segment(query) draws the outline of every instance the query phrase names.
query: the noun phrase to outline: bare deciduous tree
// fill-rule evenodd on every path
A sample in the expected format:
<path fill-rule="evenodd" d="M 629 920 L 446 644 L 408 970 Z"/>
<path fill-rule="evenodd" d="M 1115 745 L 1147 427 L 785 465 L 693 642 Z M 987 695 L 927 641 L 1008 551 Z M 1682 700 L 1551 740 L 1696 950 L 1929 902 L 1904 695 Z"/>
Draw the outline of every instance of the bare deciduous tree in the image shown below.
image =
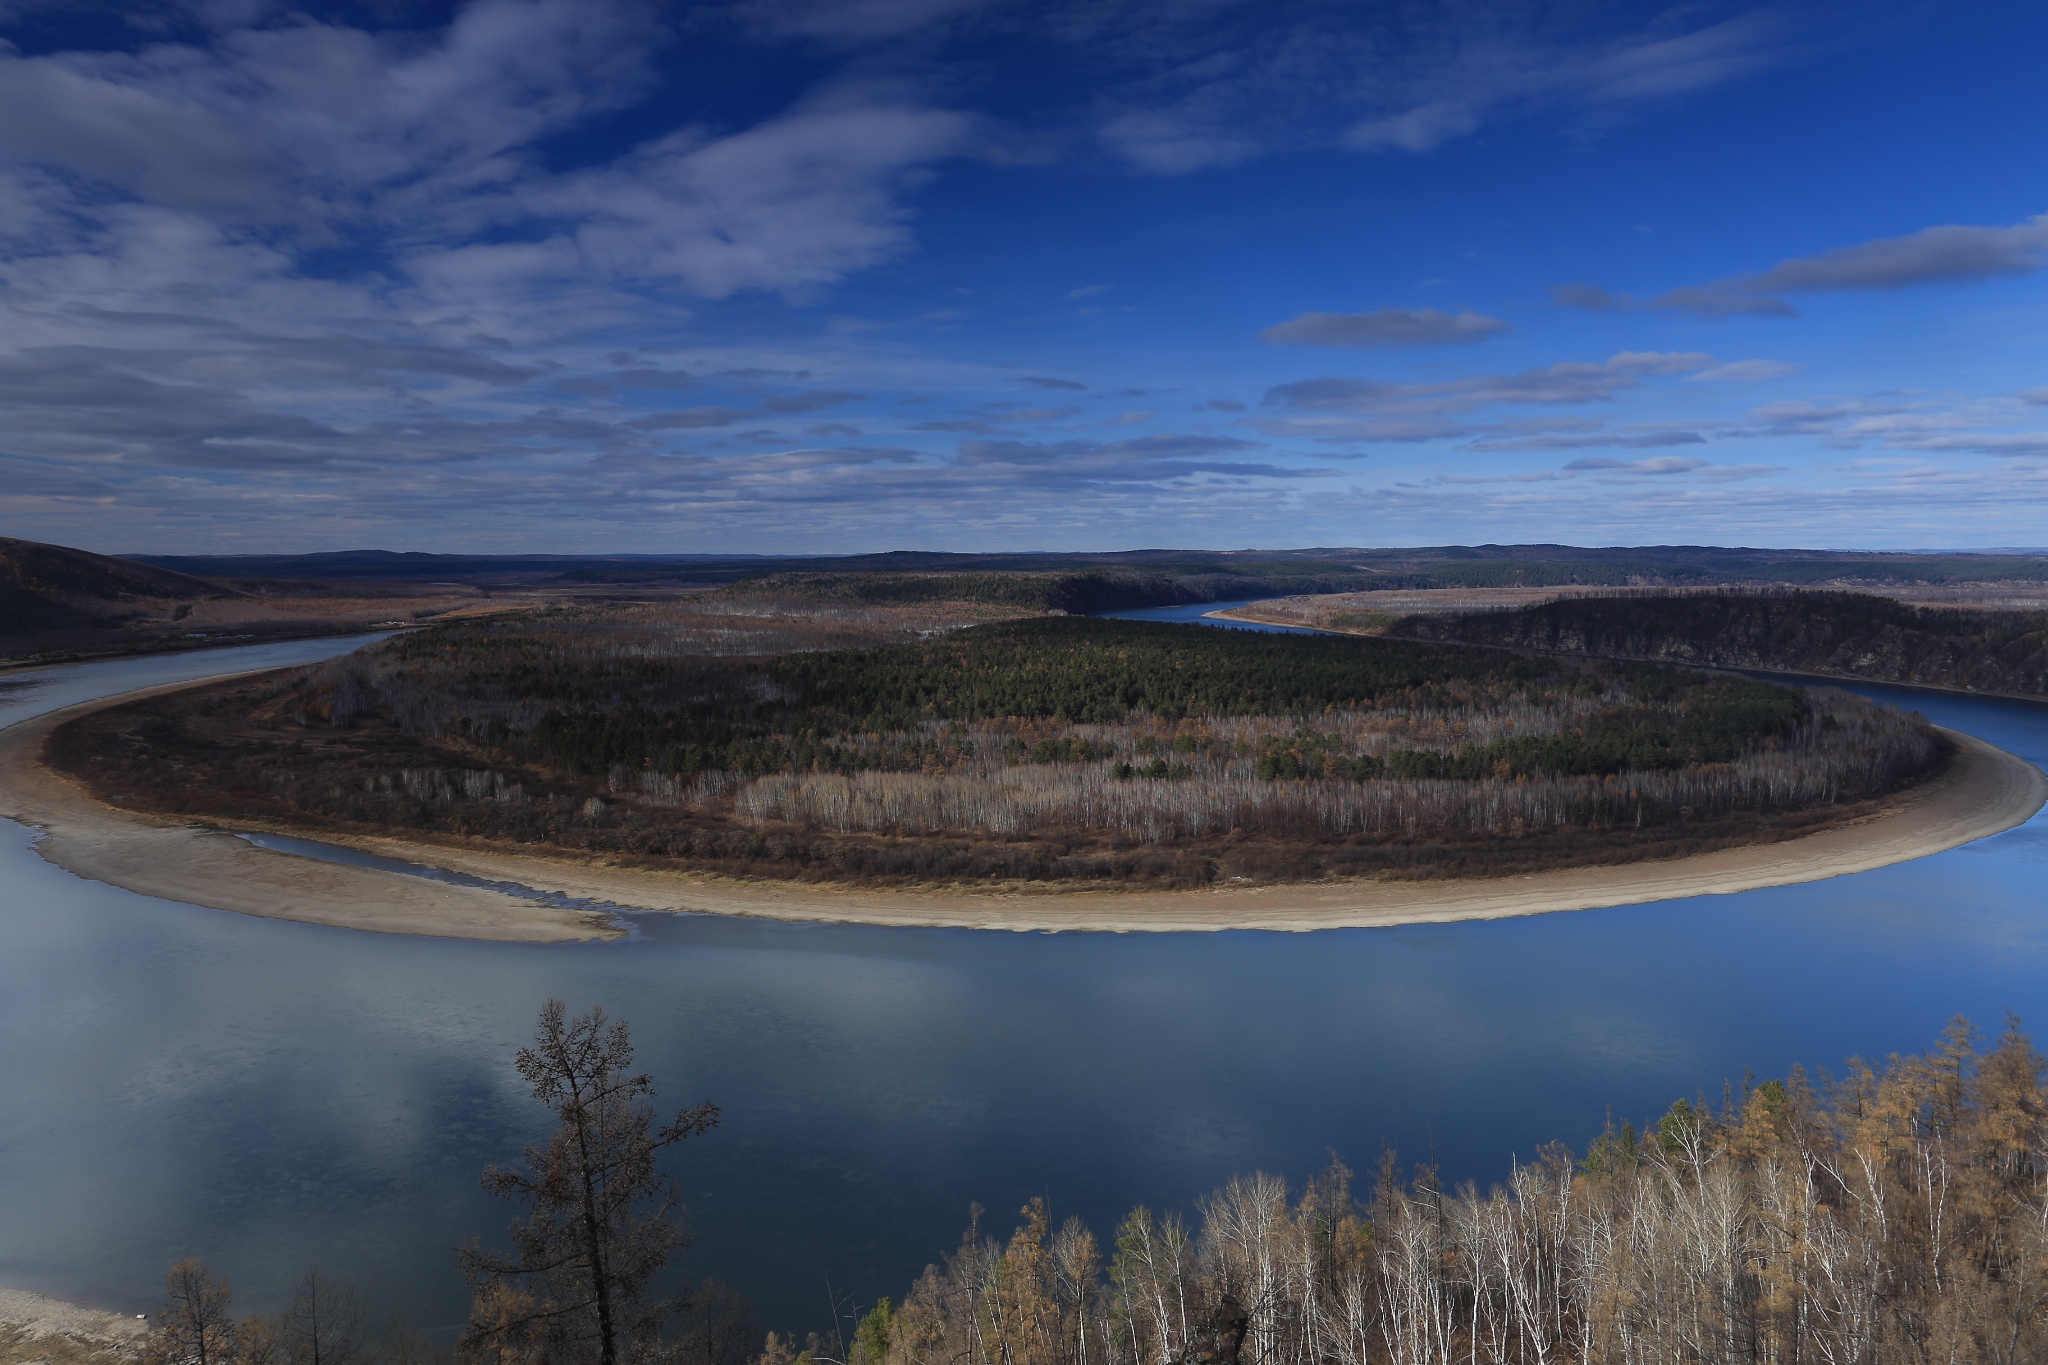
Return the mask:
<path fill-rule="evenodd" d="M 1629 1126 L 1599 1137 L 1582 1161 L 1551 1145 L 1494 1190 L 1444 1190 L 1429 1167 L 1405 1176 L 1389 1153 L 1369 1208 L 1354 1205 L 1347 1171 L 1336 1165 L 1296 1198 L 1273 1176 L 1238 1177 L 1205 1201 L 1194 1237 L 1140 1208 L 1123 1222 L 1106 1286 L 1095 1279 L 1077 1228 L 1046 1254 L 1048 1214 L 1035 1200 L 1006 1248 L 976 1228 L 944 1264 L 930 1267 L 860 1355 L 870 1365 L 1324 1365 L 2039 1365 L 2048 1353 L 2048 1064 L 2015 1025 L 1986 1052 L 1960 1022 L 1928 1056 L 1853 1067 L 1839 1083 L 1815 1087 L 1799 1075 L 1732 1094 L 1718 1112 L 1682 1101 L 1641 1137 Z"/>
<path fill-rule="evenodd" d="M 156 1329 L 148 1338 L 146 1352 L 147 1365 L 233 1365 L 237 1340 L 237 1326 L 229 1311 L 233 1291 L 225 1278 L 212 1275 L 201 1260 L 189 1256 L 176 1262 L 167 1273 L 164 1306 L 157 1315 Z"/>
<path fill-rule="evenodd" d="M 535 1043 L 517 1053 L 517 1068 L 559 1123 L 546 1141 L 529 1147 L 520 1168 L 487 1168 L 484 1188 L 524 1206 L 511 1228 L 514 1250 L 509 1256 L 466 1244 L 460 1261 L 476 1292 L 463 1347 L 467 1354 L 504 1361 L 595 1362 L 614 1365 L 655 1346 L 671 1305 L 645 1296 L 650 1281 L 684 1240 L 680 1192 L 657 1164 L 662 1150 L 716 1126 L 719 1110 L 709 1102 L 681 1110 L 657 1128 L 651 1075 L 632 1072 L 633 1049 L 626 1023 L 608 1020 L 600 1006 L 569 1020 L 563 1001 L 551 1000 L 543 1007 Z"/>
<path fill-rule="evenodd" d="M 353 1283 L 338 1283 L 315 1267 L 300 1281 L 280 1323 L 290 1365 L 357 1365 L 364 1353 L 364 1307 Z"/>

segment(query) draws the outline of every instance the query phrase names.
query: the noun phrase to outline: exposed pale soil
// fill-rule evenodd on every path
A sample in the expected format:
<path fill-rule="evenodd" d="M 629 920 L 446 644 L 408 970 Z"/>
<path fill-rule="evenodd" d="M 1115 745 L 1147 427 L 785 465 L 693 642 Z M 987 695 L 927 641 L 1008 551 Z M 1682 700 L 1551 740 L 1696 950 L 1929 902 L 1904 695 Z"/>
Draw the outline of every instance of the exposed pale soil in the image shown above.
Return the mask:
<path fill-rule="evenodd" d="M 1734 892 L 1828 878 L 1927 856 L 2019 825 L 2048 803 L 2048 779 L 2036 766 L 1967 735 L 1944 731 L 1959 750 L 1943 777 L 1875 804 L 1868 816 L 1795 839 L 1660 861 L 1560 870 L 1513 877 L 1429 881 L 1331 881 L 1264 886 L 1231 885 L 1192 891 L 1064 891 L 1053 889 L 930 889 L 877 891 L 719 878 L 638 868 L 610 860 L 413 843 L 388 838 L 319 836 L 327 841 L 443 869 L 625 907 L 815 921 L 1029 930 L 1181 931 L 1244 928 L 1299 930 L 1504 917 Z M 261 850 L 228 834 L 105 807 L 35 761 L 42 740 L 56 725 L 131 693 L 40 717 L 0 732 L 0 814 L 45 828 L 44 857 L 82 876 L 162 897 L 258 915 L 390 932 L 527 941 L 556 941 L 604 934 L 599 916 L 558 910 L 507 895 Z"/>
<path fill-rule="evenodd" d="M 36 760 L 47 733 L 71 718 L 122 700 L 174 689 L 165 688 L 94 701 L 42 715 L 0 731 L 0 815 L 44 830 L 38 851 L 49 861 L 82 877 L 167 899 L 252 915 L 387 932 L 508 941 L 553 942 L 616 936 L 618 932 L 602 915 L 560 909 L 487 889 L 450 885 L 382 870 L 353 868 L 260 849 L 228 833 L 110 807 L 95 800 Z"/>
<path fill-rule="evenodd" d="M 72 1304 L 31 1291 L 0 1288 L 0 1365 L 128 1365 L 137 1358 L 148 1329 L 147 1321 Z"/>
<path fill-rule="evenodd" d="M 1208 612 L 1211 617 L 1310 628 L 1349 634 L 1377 633 L 1354 624 L 1360 618 L 1417 614 L 1452 614 L 1525 608 L 1574 597 L 1665 596 L 1674 590 L 1667 587 L 1558 585 L 1373 590 L 1264 599 L 1239 608 Z M 1952 586 L 1843 583 L 1809 586 L 1855 592 L 1916 606 L 1987 611 L 2048 611 L 2048 587 L 2035 583 L 1986 583 Z M 1727 590 L 1739 592 L 1741 585 L 1730 584 Z"/>

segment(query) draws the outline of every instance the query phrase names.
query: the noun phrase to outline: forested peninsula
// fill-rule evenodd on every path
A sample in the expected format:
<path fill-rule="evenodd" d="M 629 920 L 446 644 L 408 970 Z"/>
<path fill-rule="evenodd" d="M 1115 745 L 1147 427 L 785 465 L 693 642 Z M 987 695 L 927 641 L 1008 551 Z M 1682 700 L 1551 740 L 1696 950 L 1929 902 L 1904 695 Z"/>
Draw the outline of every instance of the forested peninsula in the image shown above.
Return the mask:
<path fill-rule="evenodd" d="M 1493 875 L 1684 854 L 1788 837 L 1839 821 L 1941 770 L 1949 747 L 1923 720 L 1846 696 L 1657 665 L 1542 659 L 1426 641 L 1252 634 L 1159 624 L 1024 614 L 1012 603 L 849 600 L 752 589 L 659 603 L 598 606 L 449 622 L 320 666 L 231 681 L 105 709 L 56 730 L 44 753 L 52 764 L 116 806 L 227 823 L 606 856 L 680 870 L 825 882 L 1175 888 L 1342 877 Z"/>
<path fill-rule="evenodd" d="M 1548 653 L 1645 660 L 1684 665 L 1795 672 L 2024 697 L 2048 697 L 2048 619 L 2036 613 L 1930 608 L 1852 592 L 1716 591 L 1649 596 L 1569 598 L 1513 610 L 1408 616 L 1388 626 L 1387 634 L 1405 639 L 1494 645 Z"/>

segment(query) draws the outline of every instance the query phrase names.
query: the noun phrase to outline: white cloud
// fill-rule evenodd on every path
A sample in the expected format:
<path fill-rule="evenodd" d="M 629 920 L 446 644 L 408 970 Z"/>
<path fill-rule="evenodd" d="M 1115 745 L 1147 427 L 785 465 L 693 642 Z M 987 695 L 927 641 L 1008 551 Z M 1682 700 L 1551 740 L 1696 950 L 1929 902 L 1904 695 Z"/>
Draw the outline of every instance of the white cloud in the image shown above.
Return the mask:
<path fill-rule="evenodd" d="M 537 184 L 516 200 L 523 219 L 576 221 L 573 231 L 535 246 L 536 258 L 514 262 L 514 270 L 675 284 L 703 297 L 721 298 L 747 288 L 787 289 L 832 282 L 901 250 L 907 243 L 907 212 L 895 195 L 919 169 L 960 149 L 972 121 L 955 112 L 903 107 L 850 107 L 798 112 L 723 139 L 676 133 L 608 166 Z M 448 271 L 450 258 L 499 248 L 475 247 L 413 257 L 412 267 L 431 277 Z"/>
<path fill-rule="evenodd" d="M 720 298 L 745 289 L 790 290 L 830 283 L 903 249 L 909 242 L 902 196 L 924 168 L 961 150 L 973 121 L 963 113 L 920 106 L 892 90 L 846 85 L 747 128 L 677 130 L 594 166 L 551 170 L 538 146 L 643 98 L 656 78 L 651 56 L 667 39 L 651 10 L 629 0 L 474 0 L 439 34 L 391 36 L 307 21 L 227 31 L 207 43 L 165 44 L 135 53 L 65 53 L 33 58 L 0 55 L 1 202 L 31 200 L 44 211 L 6 224 L 16 256 L 155 255 L 173 273 L 178 245 L 154 240 L 182 214 L 184 236 L 261 244 L 272 258 L 239 272 L 200 271 L 186 281 L 219 290 L 247 271 L 289 278 L 302 251 L 339 247 L 382 255 L 437 312 L 488 318 L 529 293 L 581 295 L 578 307 L 602 307 L 601 294 L 655 287 Z"/>
<path fill-rule="evenodd" d="M 2030 418 L 2007 400 L 1990 401 L 1920 396 L 1877 398 L 1836 402 L 1787 401 L 1760 406 L 1749 413 L 1751 427 L 1730 433 L 1736 435 L 1813 437 L 1837 449 L 1880 448 L 1933 454 L 2020 458 L 2048 455 L 2048 431 L 2014 427 Z"/>
<path fill-rule="evenodd" d="M 1397 107 L 1360 120 L 1345 134 L 1345 144 L 1359 151 L 1424 153 L 1473 133 L 1494 119 L 1544 107 L 1606 117 L 1627 106 L 1674 99 L 1738 80 L 1786 59 L 1791 50 L 1781 21 L 1761 11 L 1677 34 L 1635 34 L 1598 43 L 1564 44 L 1533 33 L 1498 32 L 1478 27 L 1461 35 L 1448 58 L 1407 76 L 1410 97 Z"/>
<path fill-rule="evenodd" d="M 1158 175 L 1179 175 L 1231 167 L 1253 160 L 1268 149 L 1261 140 L 1232 130 L 1187 119 L 1178 111 L 1136 110 L 1114 116 L 1100 125 L 1099 136 L 1109 151 L 1139 170 Z"/>
<path fill-rule="evenodd" d="M 1706 444 L 1706 438 L 1696 430 L 1680 427 L 1636 426 L 1608 429 L 1598 423 L 1587 423 L 1569 431 L 1528 431 L 1506 424 L 1496 433 L 1483 435 L 1468 447 L 1478 451 L 1516 450 L 1520 451 L 1618 448 L 1623 449 L 1652 449 Z M 1596 467 L 1583 462 L 1572 467 Z"/>
<path fill-rule="evenodd" d="M 1708 467 L 1708 462 L 1693 458 L 1673 456 L 1662 456 L 1631 462 L 1605 457 L 1585 457 L 1571 461 L 1564 467 L 1568 471 L 1598 471 L 1614 473 L 1642 475 L 1667 475 L 1688 473 Z"/>
<path fill-rule="evenodd" d="M 1804 367 L 1799 364 L 1766 359 L 1749 359 L 1719 365 L 1689 376 L 1691 382 L 1761 382 L 1786 377 L 1800 372 Z"/>
<path fill-rule="evenodd" d="M 1320 378 L 1270 388 L 1261 405 L 1297 411 L 1412 415 L 1462 413 L 1488 406 L 1526 404 L 1571 404 L 1608 401 L 1624 390 L 1638 387 L 1646 378 L 1698 372 L 1713 365 L 1714 357 L 1701 353 L 1619 352 L 1603 363 L 1564 362 L 1510 374 L 1478 376 L 1434 383 L 1398 384 L 1359 378 Z"/>
<path fill-rule="evenodd" d="M 1552 293 L 1560 305 L 1598 311 L 1644 308 L 1688 313 L 1710 318 L 1745 316 L 1776 318 L 1794 316 L 1796 311 L 1782 294 L 1902 289 L 1927 284 L 1970 282 L 2033 273 L 2048 263 L 2048 213 L 2005 227 L 1946 225 L 1782 261 L 1765 271 L 1674 289 L 1645 300 L 1582 283 L 1557 286 Z"/>
<path fill-rule="evenodd" d="M 1355 314 L 1308 312 L 1259 332 L 1259 339 L 1271 344 L 1341 348 L 1403 348 L 1477 343 L 1511 330 L 1502 320 L 1465 310 L 1453 313 L 1431 307 L 1413 310 L 1386 308 Z"/>

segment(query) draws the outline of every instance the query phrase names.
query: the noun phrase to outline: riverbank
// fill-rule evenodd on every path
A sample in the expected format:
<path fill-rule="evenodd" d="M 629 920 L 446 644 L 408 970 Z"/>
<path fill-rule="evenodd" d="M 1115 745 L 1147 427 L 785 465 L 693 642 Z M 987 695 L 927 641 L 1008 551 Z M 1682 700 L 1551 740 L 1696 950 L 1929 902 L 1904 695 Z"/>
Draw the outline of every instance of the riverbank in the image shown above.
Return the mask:
<path fill-rule="evenodd" d="M 178 683 L 65 707 L 0 730 L 0 815 L 43 831 L 38 850 L 46 860 L 77 875 L 155 897 L 250 915 L 382 932 L 518 942 L 560 942 L 620 936 L 607 915 L 558 907 L 492 890 L 446 883 L 373 868 L 352 867 L 262 850 L 229 833 L 123 810 L 99 802 L 37 760 L 47 734 L 67 721 L 110 705 L 191 685 Z"/>
<path fill-rule="evenodd" d="M 1500 650 L 1517 655 L 1683 667 L 1709 673 L 1826 683 L 1865 684 L 1960 696 L 2048 705 L 2048 697 L 2037 691 L 2021 691 L 1989 687 L 1949 685 L 1920 678 L 1887 678 L 1858 673 L 1746 663 L 1716 663 L 1621 651 L 1586 652 L 1548 649 L 1509 642 L 1460 639 L 1448 642 L 1467 648 Z M 1271 610 L 1261 611 L 1257 602 L 1203 613 L 1208 618 L 1318 633 L 1359 637 L 1405 639 L 1414 637 L 1388 635 L 1384 628 L 1305 622 Z M 1570 597 L 1612 600 L 1619 595 L 1654 596 L 1661 590 L 1645 590 L 1626 594 L 1613 591 L 1551 592 L 1547 600 L 1556 601 Z M 1452 615 L 1492 608 L 1420 607 L 1419 615 Z M 1382 619 L 1389 625 L 1399 616 L 1389 615 Z"/>
<path fill-rule="evenodd" d="M 1854 820 L 1798 838 L 1664 860 L 1557 870 L 1510 877 L 1422 881 L 1346 881 L 1224 886 L 1187 891 L 1065 891 L 1045 888 L 872 890 L 711 877 L 631 865 L 618 860 L 319 833 L 323 842 L 441 870 L 625 908 L 809 921 L 1014 930 L 1205 931 L 1248 928 L 1291 931 L 1509 917 L 1738 892 L 1856 873 L 1937 853 L 2022 824 L 2048 802 L 2048 780 L 2036 766 L 1963 733 L 1944 731 L 1959 752 L 1941 778 L 1878 802 Z M 605 917 L 478 888 L 265 850 L 224 832 L 107 807 L 43 766 L 36 758 L 44 737 L 65 721 L 145 692 L 72 706 L 0 731 L 0 814 L 43 828 L 42 856 L 80 876 L 175 900 L 256 915 L 386 932 L 551 943 L 617 934 Z"/>
<path fill-rule="evenodd" d="M 0 1287 L 0 1365 L 124 1365 L 139 1358 L 149 1328 L 147 1321 L 54 1299 L 38 1292 Z"/>

